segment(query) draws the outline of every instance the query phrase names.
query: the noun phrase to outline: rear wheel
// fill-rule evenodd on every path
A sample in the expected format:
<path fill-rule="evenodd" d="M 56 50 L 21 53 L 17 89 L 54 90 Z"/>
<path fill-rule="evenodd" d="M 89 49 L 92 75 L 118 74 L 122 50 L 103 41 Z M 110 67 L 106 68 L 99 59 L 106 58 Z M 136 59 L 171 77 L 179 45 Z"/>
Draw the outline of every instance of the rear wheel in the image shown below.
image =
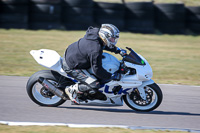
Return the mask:
<path fill-rule="evenodd" d="M 127 105 L 128 106 L 134 110 L 138 111 L 142 111 L 146 112 L 151 111 L 155 109 L 161 104 L 162 100 L 163 97 L 162 92 L 159 86 L 155 83 L 144 87 L 146 95 L 146 100 L 143 100 L 140 96 L 137 89 L 136 89 L 130 94 L 125 95 L 123 98 L 125 102 Z"/>
<path fill-rule="evenodd" d="M 65 86 L 69 86 L 73 84 L 73 82 L 57 73 L 57 72 L 49 70 L 42 70 L 37 72 L 30 77 L 27 83 L 26 90 L 27 88 L 27 92 L 32 101 L 41 106 L 49 106 L 56 107 L 62 104 L 66 101 L 50 92 L 49 90 L 44 87 L 38 82 L 38 78 L 41 77 L 45 78 L 46 79 L 54 85 L 57 86 L 59 86 L 59 89 L 64 89 Z"/>

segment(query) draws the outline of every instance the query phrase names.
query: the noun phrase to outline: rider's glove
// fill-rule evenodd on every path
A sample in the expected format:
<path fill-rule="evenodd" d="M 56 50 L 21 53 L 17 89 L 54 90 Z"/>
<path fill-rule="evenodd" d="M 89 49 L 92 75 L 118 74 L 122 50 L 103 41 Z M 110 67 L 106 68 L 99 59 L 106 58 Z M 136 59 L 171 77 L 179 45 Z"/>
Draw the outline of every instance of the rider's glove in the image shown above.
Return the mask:
<path fill-rule="evenodd" d="M 127 53 L 127 51 L 123 49 L 121 49 L 120 54 L 121 56 L 125 56 Z"/>
<path fill-rule="evenodd" d="M 117 48 L 117 54 L 118 52 L 121 56 L 125 56 L 127 53 L 127 51 L 118 47 Z"/>
<path fill-rule="evenodd" d="M 116 72 L 112 74 L 111 79 L 112 80 L 114 80 L 119 81 L 121 77 L 121 74 Z"/>

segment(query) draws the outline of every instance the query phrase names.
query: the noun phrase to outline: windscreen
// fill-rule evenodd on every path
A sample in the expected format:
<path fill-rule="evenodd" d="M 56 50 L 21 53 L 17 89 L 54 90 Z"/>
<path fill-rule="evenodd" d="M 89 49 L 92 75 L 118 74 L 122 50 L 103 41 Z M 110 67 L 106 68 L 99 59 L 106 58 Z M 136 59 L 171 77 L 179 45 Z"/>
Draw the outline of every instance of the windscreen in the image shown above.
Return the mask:
<path fill-rule="evenodd" d="M 126 48 L 131 52 L 123 58 L 123 60 L 134 64 L 141 65 L 146 65 L 144 61 L 139 57 L 137 53 L 136 53 L 130 48 Z"/>

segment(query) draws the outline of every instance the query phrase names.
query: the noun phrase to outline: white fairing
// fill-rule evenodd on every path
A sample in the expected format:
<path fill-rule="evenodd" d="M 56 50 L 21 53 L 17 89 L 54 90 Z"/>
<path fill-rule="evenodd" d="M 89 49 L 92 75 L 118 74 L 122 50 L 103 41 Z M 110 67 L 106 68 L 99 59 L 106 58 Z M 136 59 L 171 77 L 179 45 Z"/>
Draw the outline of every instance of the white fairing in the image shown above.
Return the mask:
<path fill-rule="evenodd" d="M 137 71 L 136 75 L 135 76 L 137 77 L 133 77 L 137 80 L 142 81 L 147 81 L 151 79 L 153 75 L 152 69 L 151 67 L 145 58 L 138 54 L 143 60 L 146 64 L 147 65 L 139 65 L 127 62 L 125 62 L 125 64 L 126 66 L 131 68 L 135 68 Z"/>
<path fill-rule="evenodd" d="M 52 70 L 54 70 L 65 76 L 66 76 L 66 74 L 62 68 L 62 59 L 61 57 L 56 51 L 52 50 L 45 49 L 41 49 L 39 50 L 31 50 L 30 53 L 38 63 L 39 64 L 43 66 Z"/>

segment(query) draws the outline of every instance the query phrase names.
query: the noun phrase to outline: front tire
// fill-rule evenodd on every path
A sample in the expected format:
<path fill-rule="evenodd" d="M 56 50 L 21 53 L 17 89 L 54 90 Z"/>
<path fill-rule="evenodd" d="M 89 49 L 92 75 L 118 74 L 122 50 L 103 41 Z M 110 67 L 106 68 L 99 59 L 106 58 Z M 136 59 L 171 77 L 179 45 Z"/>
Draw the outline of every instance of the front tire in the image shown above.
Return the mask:
<path fill-rule="evenodd" d="M 45 78 L 46 79 L 50 82 L 55 85 L 63 86 L 63 87 L 72 85 L 73 83 L 73 82 L 57 73 L 57 72 L 49 70 L 42 70 L 37 72 L 30 77 L 27 83 L 26 89 L 29 96 L 32 101 L 41 106 L 47 106 L 56 107 L 62 104 L 66 101 L 50 92 L 49 90 L 44 87 L 38 82 L 38 78 L 41 77 Z"/>
<path fill-rule="evenodd" d="M 123 98 L 125 102 L 127 105 L 128 106 L 133 109 L 133 110 L 146 112 L 151 111 L 155 109 L 161 104 L 163 97 L 162 92 L 159 86 L 155 83 L 154 84 L 148 85 L 144 87 L 147 98 L 147 100 L 145 101 L 142 99 L 138 93 L 137 89 L 130 94 L 124 95 Z"/>

